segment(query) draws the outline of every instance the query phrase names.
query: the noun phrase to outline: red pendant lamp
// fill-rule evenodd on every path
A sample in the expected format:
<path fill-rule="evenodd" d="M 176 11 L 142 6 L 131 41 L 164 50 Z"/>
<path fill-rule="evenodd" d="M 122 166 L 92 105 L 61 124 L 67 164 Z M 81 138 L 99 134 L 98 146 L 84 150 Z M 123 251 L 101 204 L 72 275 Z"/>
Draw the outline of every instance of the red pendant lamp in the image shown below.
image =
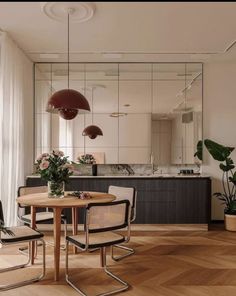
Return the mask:
<path fill-rule="evenodd" d="M 82 135 L 84 136 L 88 136 L 90 139 L 94 139 L 98 136 L 103 136 L 103 132 L 102 131 L 98 126 L 94 125 L 89 125 L 91 126 L 86 127 L 84 130 Z"/>
<path fill-rule="evenodd" d="M 86 98 L 79 92 L 75 90 L 69 88 L 69 21 L 70 13 L 73 13 L 73 9 L 68 9 L 68 87 L 67 89 L 63 89 L 54 93 L 49 99 L 46 111 L 52 113 L 57 113 L 63 118 L 67 120 L 70 120 L 76 117 L 78 113 L 86 113 L 90 111 L 90 107 L 88 102 Z"/>
<path fill-rule="evenodd" d="M 92 125 L 87 126 L 83 131 L 82 135 L 84 136 L 88 136 L 90 139 L 94 139 L 98 136 L 103 136 L 103 132 L 102 132 L 101 128 L 93 124 L 93 108 L 94 110 L 93 101 L 93 95 L 94 91 L 96 88 L 94 85 L 92 88 Z"/>

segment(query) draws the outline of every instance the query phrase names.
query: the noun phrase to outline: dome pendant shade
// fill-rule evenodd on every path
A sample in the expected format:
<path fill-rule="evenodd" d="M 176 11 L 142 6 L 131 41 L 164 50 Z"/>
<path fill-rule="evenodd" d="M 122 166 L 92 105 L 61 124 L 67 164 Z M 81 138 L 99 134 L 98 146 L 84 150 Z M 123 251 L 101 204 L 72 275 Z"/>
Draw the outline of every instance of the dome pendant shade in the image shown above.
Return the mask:
<path fill-rule="evenodd" d="M 77 115 L 78 114 L 78 110 L 76 109 L 59 109 L 59 114 L 63 119 L 68 120 L 74 119 Z"/>
<path fill-rule="evenodd" d="M 86 127 L 83 132 L 82 134 L 83 136 L 87 136 L 91 139 L 95 139 L 98 136 L 103 136 L 103 132 L 102 131 L 98 126 L 94 125 L 89 125 L 91 126 Z"/>
<path fill-rule="evenodd" d="M 54 93 L 50 98 L 48 102 L 48 111 L 54 113 L 56 112 L 52 110 L 57 109 L 60 115 L 61 115 L 64 119 L 63 114 L 68 113 L 68 110 L 75 110 L 77 111 L 76 116 L 78 112 L 81 113 L 85 113 L 90 111 L 90 107 L 88 102 L 86 98 L 79 92 L 75 90 L 71 89 L 64 89 Z M 63 110 L 66 112 L 61 112 Z M 75 115 L 75 111 L 73 112 Z"/>

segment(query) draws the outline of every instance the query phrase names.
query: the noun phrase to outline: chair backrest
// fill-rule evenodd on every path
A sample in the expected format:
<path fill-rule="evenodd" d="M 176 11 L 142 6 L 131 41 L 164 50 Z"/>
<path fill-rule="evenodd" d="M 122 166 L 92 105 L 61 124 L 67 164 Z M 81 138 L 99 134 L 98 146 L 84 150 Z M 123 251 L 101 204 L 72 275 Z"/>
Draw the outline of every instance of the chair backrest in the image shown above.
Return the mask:
<path fill-rule="evenodd" d="M 4 223 L 4 219 L 3 210 L 2 203 L 0 200 L 0 220 L 3 224 Z"/>
<path fill-rule="evenodd" d="M 130 202 L 127 200 L 122 200 L 118 201 L 104 203 L 90 203 L 86 208 L 86 212 L 85 231 L 89 233 L 100 232 L 104 232 L 108 231 L 121 229 L 129 226 L 130 216 Z"/>
<path fill-rule="evenodd" d="M 40 186 L 34 187 L 22 186 L 18 188 L 18 192 L 17 193 L 18 197 L 22 196 L 23 195 L 31 194 L 36 193 L 42 193 L 47 192 L 48 189 L 47 186 Z M 17 216 L 20 221 L 21 221 L 21 217 L 25 214 L 25 208 L 30 208 L 30 206 L 28 206 L 21 204 L 17 203 Z"/>
<path fill-rule="evenodd" d="M 42 193 L 47 192 L 48 189 L 47 186 L 40 186 L 34 187 L 22 186 L 18 188 L 18 197 L 24 195 L 36 193 Z"/>
<path fill-rule="evenodd" d="M 47 186 L 27 187 L 29 186 L 22 186 L 18 188 L 18 195 L 17 193 L 18 197 L 19 197 L 23 195 L 38 193 L 42 193 L 47 192 L 48 189 Z M 18 204 L 21 208 L 27 207 L 29 206 L 25 206 L 21 204 Z"/>
<path fill-rule="evenodd" d="M 131 209 L 132 209 L 131 216 L 131 221 L 134 221 L 136 216 L 136 206 L 137 192 L 136 188 L 132 187 L 125 187 L 109 185 L 108 193 L 112 194 L 116 196 L 116 201 L 119 200 L 125 200 L 125 199 L 130 201 Z"/>

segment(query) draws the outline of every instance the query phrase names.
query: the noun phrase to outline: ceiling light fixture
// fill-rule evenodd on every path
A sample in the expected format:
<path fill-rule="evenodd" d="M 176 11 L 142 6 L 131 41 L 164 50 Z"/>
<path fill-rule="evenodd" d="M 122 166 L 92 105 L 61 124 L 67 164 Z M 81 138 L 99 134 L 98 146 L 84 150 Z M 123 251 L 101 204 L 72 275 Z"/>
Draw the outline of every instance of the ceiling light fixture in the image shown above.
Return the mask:
<path fill-rule="evenodd" d="M 69 69 L 70 64 L 69 53 L 69 31 L 70 15 L 74 13 L 74 9 L 69 7 L 68 12 L 68 41 L 67 46 L 68 44 L 67 65 L 67 75 L 68 73 L 67 89 L 63 89 L 54 93 L 49 99 L 47 106 L 47 110 L 45 111 L 52 113 L 57 113 L 63 118 L 67 120 L 70 120 L 76 117 L 78 113 L 85 113 L 90 111 L 90 107 L 88 102 L 86 98 L 79 92 L 70 88 L 69 81 L 70 67 Z"/>
<path fill-rule="evenodd" d="M 91 139 L 95 139 L 98 136 L 103 136 L 103 132 L 102 132 L 101 128 L 93 124 L 94 108 L 93 100 L 94 90 L 98 87 L 100 87 L 98 86 L 92 86 L 92 125 L 90 125 L 84 129 L 82 134 L 83 136 L 87 136 Z M 103 87 L 103 86 L 99 86 L 101 87 Z"/>
<path fill-rule="evenodd" d="M 120 112 L 114 112 L 112 113 L 108 116 L 113 117 L 117 117 L 126 116 L 127 114 L 128 113 Z"/>
<path fill-rule="evenodd" d="M 191 81 L 183 90 L 176 95 L 176 97 L 178 97 L 183 96 L 186 92 L 186 91 L 190 90 L 193 84 L 202 74 L 200 71 Z"/>

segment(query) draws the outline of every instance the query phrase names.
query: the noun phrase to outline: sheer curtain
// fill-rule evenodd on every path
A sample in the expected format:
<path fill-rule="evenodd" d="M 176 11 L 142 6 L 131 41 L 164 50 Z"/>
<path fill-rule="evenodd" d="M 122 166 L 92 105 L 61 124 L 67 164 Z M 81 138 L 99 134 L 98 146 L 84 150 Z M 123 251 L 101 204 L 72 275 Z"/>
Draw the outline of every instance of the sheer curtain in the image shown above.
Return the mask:
<path fill-rule="evenodd" d="M 18 186 L 23 185 L 25 176 L 25 163 L 28 163 L 24 158 L 25 127 L 24 120 L 25 120 L 24 113 L 25 107 L 24 103 L 27 97 L 31 95 L 29 91 L 30 85 L 29 87 L 30 80 L 27 82 L 28 86 L 26 86 L 26 79 L 27 81 L 31 72 L 32 76 L 32 64 L 24 54 L 10 38 L 6 33 L 1 33 L 0 38 L 0 200 L 2 201 L 4 210 L 5 222 L 7 226 L 16 225 L 17 221 L 16 216 L 16 199 Z"/>

